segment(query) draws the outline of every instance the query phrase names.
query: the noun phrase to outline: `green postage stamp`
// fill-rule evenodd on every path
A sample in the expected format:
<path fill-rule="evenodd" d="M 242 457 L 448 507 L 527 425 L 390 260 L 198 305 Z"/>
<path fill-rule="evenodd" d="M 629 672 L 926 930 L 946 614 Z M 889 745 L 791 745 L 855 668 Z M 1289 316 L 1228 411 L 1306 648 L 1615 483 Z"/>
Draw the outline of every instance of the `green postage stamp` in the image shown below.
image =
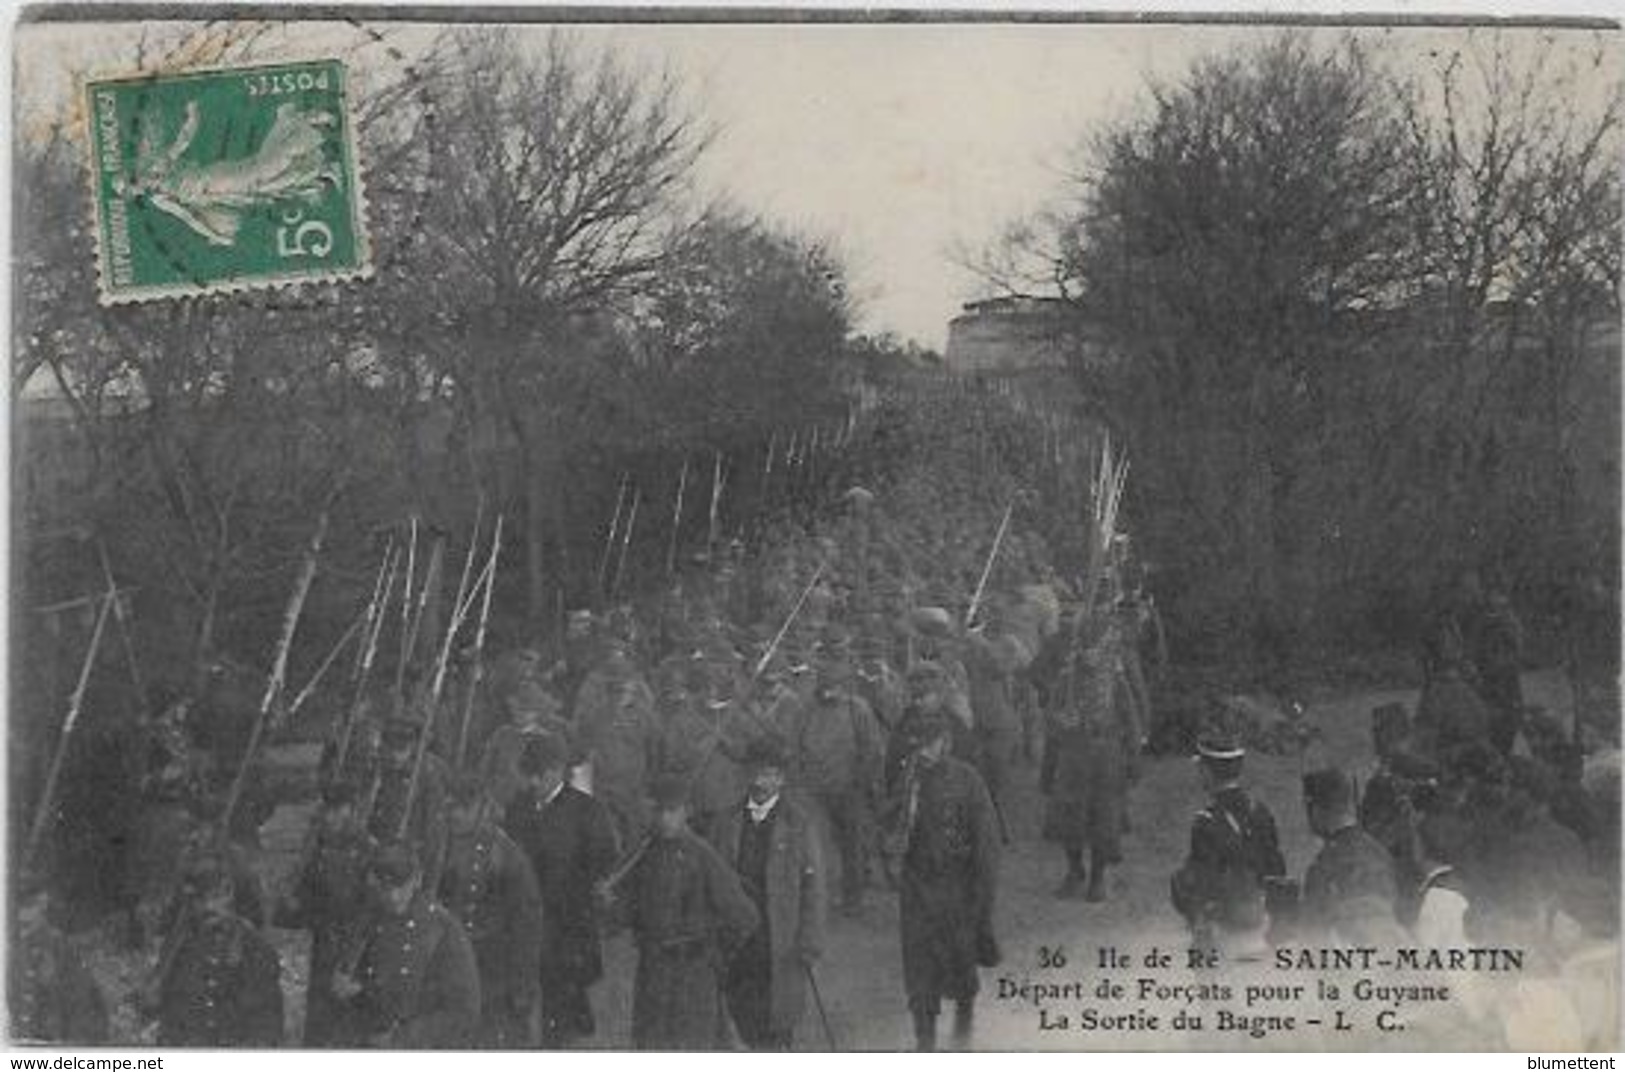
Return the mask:
<path fill-rule="evenodd" d="M 298 283 L 364 278 L 371 273 L 361 182 L 343 64 L 336 60 L 312 61 L 89 81 L 86 86 L 102 303 L 109 304 Z"/>

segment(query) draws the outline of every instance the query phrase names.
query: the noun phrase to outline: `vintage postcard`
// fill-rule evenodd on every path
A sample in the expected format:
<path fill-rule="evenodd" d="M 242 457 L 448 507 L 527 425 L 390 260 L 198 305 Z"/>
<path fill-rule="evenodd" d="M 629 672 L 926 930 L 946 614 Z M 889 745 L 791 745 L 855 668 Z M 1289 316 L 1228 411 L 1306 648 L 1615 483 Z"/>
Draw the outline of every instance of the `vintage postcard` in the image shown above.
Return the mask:
<path fill-rule="evenodd" d="M 907 12 L 46 6 L 25 9 L 15 27 L 5 1040 L 12 1046 L 339 1050 L 1609 1051 L 1620 1047 L 1620 274 L 1625 55 L 1616 21 L 1292 21 Z"/>

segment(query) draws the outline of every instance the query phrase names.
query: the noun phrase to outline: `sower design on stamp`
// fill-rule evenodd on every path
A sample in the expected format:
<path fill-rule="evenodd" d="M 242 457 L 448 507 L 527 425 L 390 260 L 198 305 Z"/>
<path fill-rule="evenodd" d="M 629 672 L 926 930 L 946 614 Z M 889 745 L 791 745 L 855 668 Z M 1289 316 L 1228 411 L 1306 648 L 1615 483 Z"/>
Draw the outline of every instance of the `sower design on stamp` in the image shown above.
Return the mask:
<path fill-rule="evenodd" d="M 344 66 L 337 60 L 315 61 L 92 81 L 86 85 L 102 303 L 109 304 L 297 283 L 366 278 L 372 268 Z"/>

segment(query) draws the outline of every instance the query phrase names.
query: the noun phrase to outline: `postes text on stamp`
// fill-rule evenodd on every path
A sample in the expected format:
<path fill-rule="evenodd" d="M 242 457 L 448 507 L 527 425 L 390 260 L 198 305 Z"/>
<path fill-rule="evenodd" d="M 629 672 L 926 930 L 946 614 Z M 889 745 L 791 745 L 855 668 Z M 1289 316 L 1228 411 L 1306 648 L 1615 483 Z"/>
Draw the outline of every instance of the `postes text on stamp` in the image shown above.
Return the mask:
<path fill-rule="evenodd" d="M 298 283 L 364 278 L 371 273 L 361 182 L 343 64 L 336 60 L 313 61 L 90 81 L 86 84 L 102 302 L 108 304 Z"/>

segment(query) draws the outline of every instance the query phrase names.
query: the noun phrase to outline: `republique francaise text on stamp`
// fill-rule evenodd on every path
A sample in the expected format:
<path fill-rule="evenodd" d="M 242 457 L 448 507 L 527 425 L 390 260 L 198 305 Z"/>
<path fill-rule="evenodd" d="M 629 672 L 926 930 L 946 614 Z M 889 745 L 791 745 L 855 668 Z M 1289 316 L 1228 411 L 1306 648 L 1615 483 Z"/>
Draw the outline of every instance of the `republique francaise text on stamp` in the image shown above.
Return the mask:
<path fill-rule="evenodd" d="M 86 86 L 102 303 L 109 304 L 295 283 L 365 278 L 371 271 L 358 164 L 343 64 L 335 59 L 90 81 Z"/>

